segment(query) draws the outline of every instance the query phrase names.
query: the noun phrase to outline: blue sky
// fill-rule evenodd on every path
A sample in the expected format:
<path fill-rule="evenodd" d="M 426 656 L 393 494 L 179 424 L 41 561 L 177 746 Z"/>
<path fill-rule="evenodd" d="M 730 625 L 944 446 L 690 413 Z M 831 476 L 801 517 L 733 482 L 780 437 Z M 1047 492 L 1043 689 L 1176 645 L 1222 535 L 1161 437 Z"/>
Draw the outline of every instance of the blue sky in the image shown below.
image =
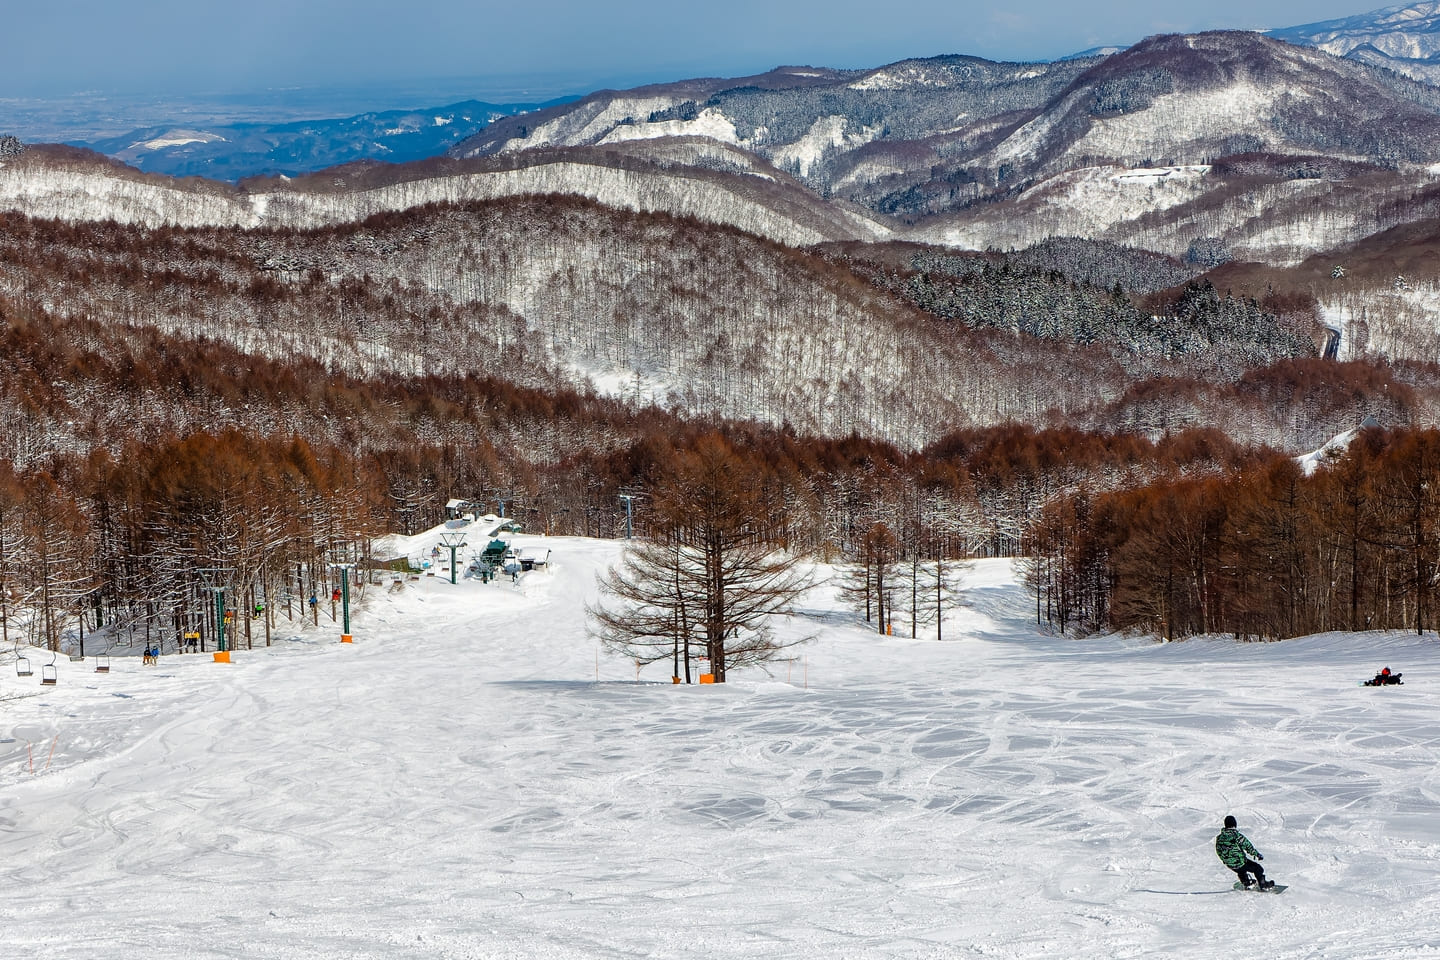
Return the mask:
<path fill-rule="evenodd" d="M 866 68 L 908 57 L 963 53 L 998 59 L 1050 59 L 1102 44 L 1127 43 L 1155 33 L 1287 26 L 1365 12 L 1366 3 L 1259 0 L 1182 4 L 1117 0 L 1083 3 L 1066 0 L 732 0 L 700 4 L 674 0 L 521 0 L 507 3 L 435 0 L 249 0 L 216 4 L 210 0 L 40 0 L 11 0 L 1 21 L 0 56 L 5 64 L 0 98 L 66 95 L 84 91 L 186 95 L 246 92 L 289 87 L 451 89 L 455 95 L 513 99 L 705 75 L 740 76 L 784 63 Z"/>

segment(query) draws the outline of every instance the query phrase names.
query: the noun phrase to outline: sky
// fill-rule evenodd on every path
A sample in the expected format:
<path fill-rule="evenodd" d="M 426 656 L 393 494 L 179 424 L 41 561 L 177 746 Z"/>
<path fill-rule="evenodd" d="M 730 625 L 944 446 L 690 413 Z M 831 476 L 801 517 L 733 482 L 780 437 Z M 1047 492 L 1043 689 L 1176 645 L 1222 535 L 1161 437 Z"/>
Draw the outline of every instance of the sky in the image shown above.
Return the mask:
<path fill-rule="evenodd" d="M 1051 59 L 1101 45 L 1127 44 L 1157 33 L 1289 26 L 1365 12 L 1365 0 L 1218 0 L 1205 4 L 1157 4 L 1144 0 L 1014 0 L 1001 4 L 963 0 L 745 0 L 699 4 L 657 0 L 529 0 L 522 2 L 429 0 L 251 0 L 243 4 L 171 0 L 50 0 L 44 3 L 8 2 L 0 38 L 0 57 L 6 65 L 0 100 L 98 93 L 210 96 L 299 87 L 452 90 L 457 97 L 516 100 L 700 76 L 741 76 L 786 63 L 859 69 L 907 58 L 959 53 L 998 59 Z"/>

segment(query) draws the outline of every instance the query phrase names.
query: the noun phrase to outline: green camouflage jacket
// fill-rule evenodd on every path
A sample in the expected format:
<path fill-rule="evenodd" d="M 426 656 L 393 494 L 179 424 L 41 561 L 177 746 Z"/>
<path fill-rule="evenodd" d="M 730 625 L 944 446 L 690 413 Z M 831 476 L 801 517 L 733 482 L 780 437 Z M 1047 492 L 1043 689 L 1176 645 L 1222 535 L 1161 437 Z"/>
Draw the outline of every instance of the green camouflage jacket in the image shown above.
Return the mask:
<path fill-rule="evenodd" d="M 1248 839 L 1236 829 L 1228 827 L 1222 830 L 1215 840 L 1216 853 L 1225 865 L 1232 869 L 1243 868 L 1247 857 L 1258 858 L 1259 854 Z"/>

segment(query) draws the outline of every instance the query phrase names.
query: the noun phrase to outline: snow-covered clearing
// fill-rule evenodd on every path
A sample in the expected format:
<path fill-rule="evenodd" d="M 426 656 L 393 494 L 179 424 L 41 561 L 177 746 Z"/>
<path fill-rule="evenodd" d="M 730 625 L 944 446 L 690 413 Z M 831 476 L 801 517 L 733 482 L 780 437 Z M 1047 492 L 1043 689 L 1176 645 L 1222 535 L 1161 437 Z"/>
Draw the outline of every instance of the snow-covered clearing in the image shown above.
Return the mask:
<path fill-rule="evenodd" d="M 1295 458 L 1305 476 L 1312 476 L 1320 467 L 1333 459 L 1338 459 L 1343 456 L 1359 432 L 1359 427 L 1341 433 L 1316 450 Z"/>
<path fill-rule="evenodd" d="M 1069 170 L 1046 179 L 1022 193 L 1021 200 L 1027 211 L 1023 218 L 984 210 L 978 216 L 916 228 L 913 235 L 929 242 L 972 249 L 1025 247 L 1055 236 L 1104 236 L 1108 232 L 1126 232 L 1140 218 L 1193 201 L 1211 187 L 1206 182 L 1209 165 L 1128 168 L 1108 165 Z"/>
<path fill-rule="evenodd" d="M 979 564 L 945 642 L 874 637 L 819 589 L 789 635 L 815 634 L 795 661 L 718 686 L 671 686 L 667 673 L 600 655 L 583 630 L 583 604 L 618 543 L 517 537 L 552 548 L 553 569 L 490 584 L 433 577 L 370 589 L 345 646 L 335 625 L 281 631 L 273 648 L 236 652 L 229 666 L 205 656 L 165 656 L 155 668 L 121 657 L 107 676 L 60 658 L 58 686 L 0 672 L 1 956 L 35 958 L 548 958 L 593 957 L 1328 958 L 1433 957 L 1440 942 L 1440 717 L 1434 706 L 1440 643 L 1401 635 L 1329 635 L 1282 643 L 1067 641 L 1036 633 L 1032 608 L 1005 561 Z M 1234 813 L 1286 894 L 1237 894 L 1210 846 L 1224 814 Z M 1405 674 L 1405 686 L 1377 689 L 1356 686 L 1385 664 Z"/>
<path fill-rule="evenodd" d="M 727 144 L 740 144 L 741 142 L 733 122 L 716 109 L 705 109 L 693 120 L 674 120 L 632 123 L 617 125 L 598 141 L 603 145 L 637 140 L 670 137 L 705 137 Z"/>
<path fill-rule="evenodd" d="M 218 141 L 224 142 L 225 138 L 217 134 L 198 131 L 173 131 L 167 135 L 133 144 L 131 149 L 140 148 L 152 150 L 160 150 L 168 147 L 181 146 L 193 143 L 208 143 Z"/>
<path fill-rule="evenodd" d="M 822 161 L 828 152 L 834 149 L 854 149 L 879 137 L 882 130 L 881 126 L 863 126 L 856 130 L 851 129 L 851 123 L 846 117 L 834 115 L 817 118 L 805 134 L 794 142 L 773 149 L 771 160 L 780 168 L 797 170 L 800 177 L 808 177 L 813 167 Z"/>

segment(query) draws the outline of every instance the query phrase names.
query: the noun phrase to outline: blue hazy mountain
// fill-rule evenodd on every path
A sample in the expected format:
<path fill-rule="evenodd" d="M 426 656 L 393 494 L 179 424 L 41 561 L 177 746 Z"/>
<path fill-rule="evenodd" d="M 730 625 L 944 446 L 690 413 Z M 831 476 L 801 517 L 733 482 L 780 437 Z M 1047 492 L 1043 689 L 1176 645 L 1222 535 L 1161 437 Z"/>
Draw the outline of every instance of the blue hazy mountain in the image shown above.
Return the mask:
<path fill-rule="evenodd" d="M 253 121 L 233 123 L 176 123 L 135 129 L 119 135 L 93 139 L 72 139 L 68 142 L 106 154 L 140 170 L 180 177 L 198 176 L 230 182 L 257 175 L 297 175 L 360 160 L 376 160 L 399 163 L 439 155 L 501 118 L 569 101 L 568 97 L 537 104 L 495 104 L 472 100 L 426 109 L 369 112 L 342 118 L 276 122 Z"/>

